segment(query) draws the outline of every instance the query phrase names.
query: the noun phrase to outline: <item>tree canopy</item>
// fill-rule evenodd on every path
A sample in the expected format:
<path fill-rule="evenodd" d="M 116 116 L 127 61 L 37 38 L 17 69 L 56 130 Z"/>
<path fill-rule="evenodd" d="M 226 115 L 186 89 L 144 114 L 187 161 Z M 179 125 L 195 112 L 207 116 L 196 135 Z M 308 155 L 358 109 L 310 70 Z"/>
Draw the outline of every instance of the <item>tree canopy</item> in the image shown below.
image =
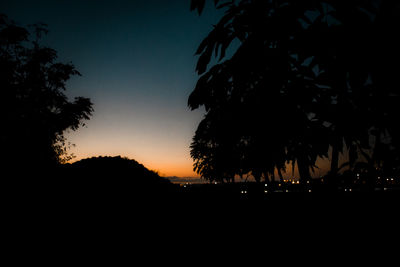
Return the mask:
<path fill-rule="evenodd" d="M 400 103 L 399 84 L 396 78 L 399 68 L 399 40 L 395 38 L 399 24 L 400 5 L 390 1 L 352 1 L 314 0 L 301 1 L 287 0 L 233 0 L 229 1 L 213 0 L 216 8 L 225 9 L 224 15 L 201 43 L 195 53 L 199 56 L 196 70 L 200 77 L 188 101 L 188 106 L 194 109 L 204 105 L 206 113 L 195 134 L 191 147 L 195 170 L 206 179 L 230 180 L 235 175 L 251 173 L 256 180 L 274 178 L 274 172 L 285 170 L 286 163 L 297 164 L 302 181 L 309 179 L 318 158 L 329 158 L 331 162 L 331 173 L 336 174 L 340 168 L 338 161 L 339 155 L 347 153 L 349 161 L 346 165 L 353 169 L 360 160 L 367 162 L 368 170 L 378 170 L 387 173 L 399 172 L 399 150 L 396 108 Z M 203 11 L 206 0 L 191 0 L 191 10 Z M 225 55 L 234 40 L 240 43 L 230 58 Z M 209 65 L 213 55 L 219 60 L 215 65 Z"/>
<path fill-rule="evenodd" d="M 72 63 L 62 63 L 57 61 L 57 52 L 53 49 L 40 44 L 42 36 L 48 32 L 45 24 L 30 25 L 31 31 L 27 28 L 18 25 L 4 15 L 0 15 L 0 77 L 1 97 L 0 114 L 2 114 L 2 129 L 0 133 L 1 151 L 1 164 L 8 168 L 16 168 L 22 165 L 39 168 L 64 162 L 69 159 L 66 147 L 64 133 L 67 129 L 76 130 L 83 125 L 84 120 L 89 119 L 93 111 L 91 100 L 83 97 L 77 97 L 71 101 L 65 94 L 67 81 L 73 76 L 80 74 Z"/>

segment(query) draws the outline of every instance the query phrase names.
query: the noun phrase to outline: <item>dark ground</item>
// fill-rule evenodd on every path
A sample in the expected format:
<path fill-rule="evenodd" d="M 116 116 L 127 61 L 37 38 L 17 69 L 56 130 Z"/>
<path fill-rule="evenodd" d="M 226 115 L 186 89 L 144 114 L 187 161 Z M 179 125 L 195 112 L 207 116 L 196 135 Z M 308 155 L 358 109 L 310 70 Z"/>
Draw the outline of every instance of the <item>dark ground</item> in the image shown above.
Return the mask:
<path fill-rule="evenodd" d="M 251 250 L 260 243 L 273 245 L 285 250 L 298 249 L 299 244 L 310 241 L 311 236 L 319 241 L 315 245 L 320 247 L 321 241 L 328 243 L 340 233 L 340 246 L 346 245 L 349 241 L 369 239 L 373 236 L 391 236 L 397 227 L 400 195 L 398 188 L 384 191 L 366 191 L 336 192 L 322 189 L 311 192 L 282 192 L 264 193 L 264 184 L 247 183 L 227 184 L 210 184 L 181 187 L 175 184 L 166 191 L 155 188 L 133 188 L 121 182 L 99 181 L 88 183 L 66 181 L 62 182 L 36 181 L 30 180 L 1 186 L 2 194 L 2 207 L 1 211 L 4 233 L 11 235 L 12 244 L 16 243 L 20 245 L 22 239 L 30 248 L 37 247 L 38 242 L 46 241 L 54 255 L 61 252 L 67 260 L 69 251 L 51 244 L 60 244 L 71 249 L 79 248 L 82 253 L 92 248 L 109 250 L 115 248 L 119 251 L 132 250 L 133 243 L 137 247 L 151 252 L 157 249 L 175 251 L 174 257 L 179 257 L 185 251 L 191 251 L 198 256 L 204 253 L 213 253 L 221 249 L 221 244 L 230 244 L 239 252 L 243 247 Z M 294 239 L 298 245 L 292 248 Z"/>
<path fill-rule="evenodd" d="M 156 185 L 136 184 L 122 180 L 87 180 L 83 181 L 71 179 L 58 180 L 36 179 L 29 180 L 15 180 L 11 183 L 2 183 L 1 189 L 5 207 L 14 207 L 48 209 L 56 212 L 63 209 L 71 209 L 77 211 L 114 210 L 145 209 L 149 207 L 157 209 L 163 207 L 189 211 L 193 206 L 206 210 L 234 209 L 239 206 L 248 207 L 283 209 L 330 207 L 346 208 L 344 209 L 379 207 L 385 208 L 390 207 L 397 208 L 400 203 L 400 186 L 396 184 L 388 184 L 369 186 L 365 185 L 335 186 L 318 183 L 304 184 L 273 184 L 255 183 L 211 184 L 196 184 L 192 185 L 162 184 Z"/>

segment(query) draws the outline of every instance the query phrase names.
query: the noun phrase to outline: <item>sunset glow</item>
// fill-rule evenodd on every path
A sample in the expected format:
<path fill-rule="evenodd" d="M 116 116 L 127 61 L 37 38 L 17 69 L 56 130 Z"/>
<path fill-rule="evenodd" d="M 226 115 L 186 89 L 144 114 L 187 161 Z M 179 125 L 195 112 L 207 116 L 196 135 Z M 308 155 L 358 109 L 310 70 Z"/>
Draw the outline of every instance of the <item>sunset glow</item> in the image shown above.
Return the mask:
<path fill-rule="evenodd" d="M 122 1 L 112 2 L 100 1 L 93 5 L 88 1 L 6 1 L 7 5 L 1 4 L 1 9 L 20 24 L 28 24 L 39 21 L 49 25 L 49 34 L 44 41 L 59 52 L 60 60 L 72 61 L 82 76 L 72 78 L 68 83 L 67 95 L 73 96 L 80 95 L 90 98 L 94 104 L 94 112 L 92 118 L 76 132 L 67 133 L 68 142 L 76 145 L 68 150 L 76 156 L 73 161 L 95 156 L 114 156 L 119 155 L 133 159 L 165 176 L 196 177 L 192 165 L 189 146 L 197 126 L 203 114 L 202 110 L 193 112 L 187 107 L 187 99 L 196 82 L 195 66 L 197 58 L 194 54 L 198 44 L 218 19 L 218 12 L 210 5 L 207 15 L 200 17 L 189 10 L 190 2 L 180 1 L 156 1 Z"/>

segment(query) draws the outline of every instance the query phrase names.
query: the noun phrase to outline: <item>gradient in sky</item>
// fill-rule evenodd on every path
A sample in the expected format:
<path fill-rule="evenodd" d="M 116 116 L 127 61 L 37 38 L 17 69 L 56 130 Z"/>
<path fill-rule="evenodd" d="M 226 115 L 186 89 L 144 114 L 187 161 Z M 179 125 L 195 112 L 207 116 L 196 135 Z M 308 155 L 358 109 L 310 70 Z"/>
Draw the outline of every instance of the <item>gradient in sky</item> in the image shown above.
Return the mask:
<path fill-rule="evenodd" d="M 197 57 L 193 56 L 201 41 L 218 21 L 221 12 L 216 10 L 209 4 L 201 16 L 189 10 L 191 0 L 144 0 L 140 1 L 50 0 L 1 0 L 0 11 L 21 25 L 43 22 L 47 24 L 50 32 L 42 42 L 58 51 L 59 60 L 63 62 L 72 62 L 81 73 L 83 77 L 74 77 L 68 84 L 67 95 L 71 97 L 80 96 L 89 97 L 94 104 L 95 111 L 91 120 L 86 122 L 86 126 L 68 134 L 68 141 L 76 145 L 69 150 L 76 155 L 75 160 L 95 156 L 124 156 L 134 159 L 165 176 L 198 176 L 193 172 L 189 144 L 205 110 L 190 111 L 187 106 L 187 99 L 198 78 L 195 69 Z"/>

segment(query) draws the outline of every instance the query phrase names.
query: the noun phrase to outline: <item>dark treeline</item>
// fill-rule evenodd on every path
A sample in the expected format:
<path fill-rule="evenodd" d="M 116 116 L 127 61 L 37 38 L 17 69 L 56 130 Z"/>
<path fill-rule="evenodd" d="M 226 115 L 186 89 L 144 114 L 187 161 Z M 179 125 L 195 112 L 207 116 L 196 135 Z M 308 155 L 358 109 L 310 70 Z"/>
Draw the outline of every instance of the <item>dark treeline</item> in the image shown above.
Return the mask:
<path fill-rule="evenodd" d="M 400 5 L 394 1 L 377 0 L 357 1 L 313 0 L 297 1 L 293 0 L 214 0 L 215 7 L 226 11 L 223 16 L 199 46 L 196 53 L 199 57 L 196 70 L 200 77 L 188 101 L 189 108 L 195 109 L 204 105 L 206 112 L 197 129 L 191 145 L 191 155 L 194 160 L 194 169 L 204 178 L 211 181 L 232 181 L 235 176 L 251 175 L 257 180 L 274 181 L 276 172 L 280 179 L 288 164 L 293 168 L 298 167 L 301 181 L 305 182 L 310 179 L 318 158 L 330 160 L 331 165 L 329 176 L 333 182 L 346 169 L 346 175 L 356 179 L 356 174 L 374 178 L 400 176 L 400 136 L 397 111 L 400 104 L 399 80 L 400 40 L 397 36 L 400 28 Z M 202 13 L 206 0 L 191 0 L 191 9 Z M 237 47 L 232 56 L 227 56 L 227 50 L 234 42 Z M 213 55 L 219 61 L 214 65 L 209 65 Z M 346 163 L 339 165 L 340 157 L 349 159 Z"/>

